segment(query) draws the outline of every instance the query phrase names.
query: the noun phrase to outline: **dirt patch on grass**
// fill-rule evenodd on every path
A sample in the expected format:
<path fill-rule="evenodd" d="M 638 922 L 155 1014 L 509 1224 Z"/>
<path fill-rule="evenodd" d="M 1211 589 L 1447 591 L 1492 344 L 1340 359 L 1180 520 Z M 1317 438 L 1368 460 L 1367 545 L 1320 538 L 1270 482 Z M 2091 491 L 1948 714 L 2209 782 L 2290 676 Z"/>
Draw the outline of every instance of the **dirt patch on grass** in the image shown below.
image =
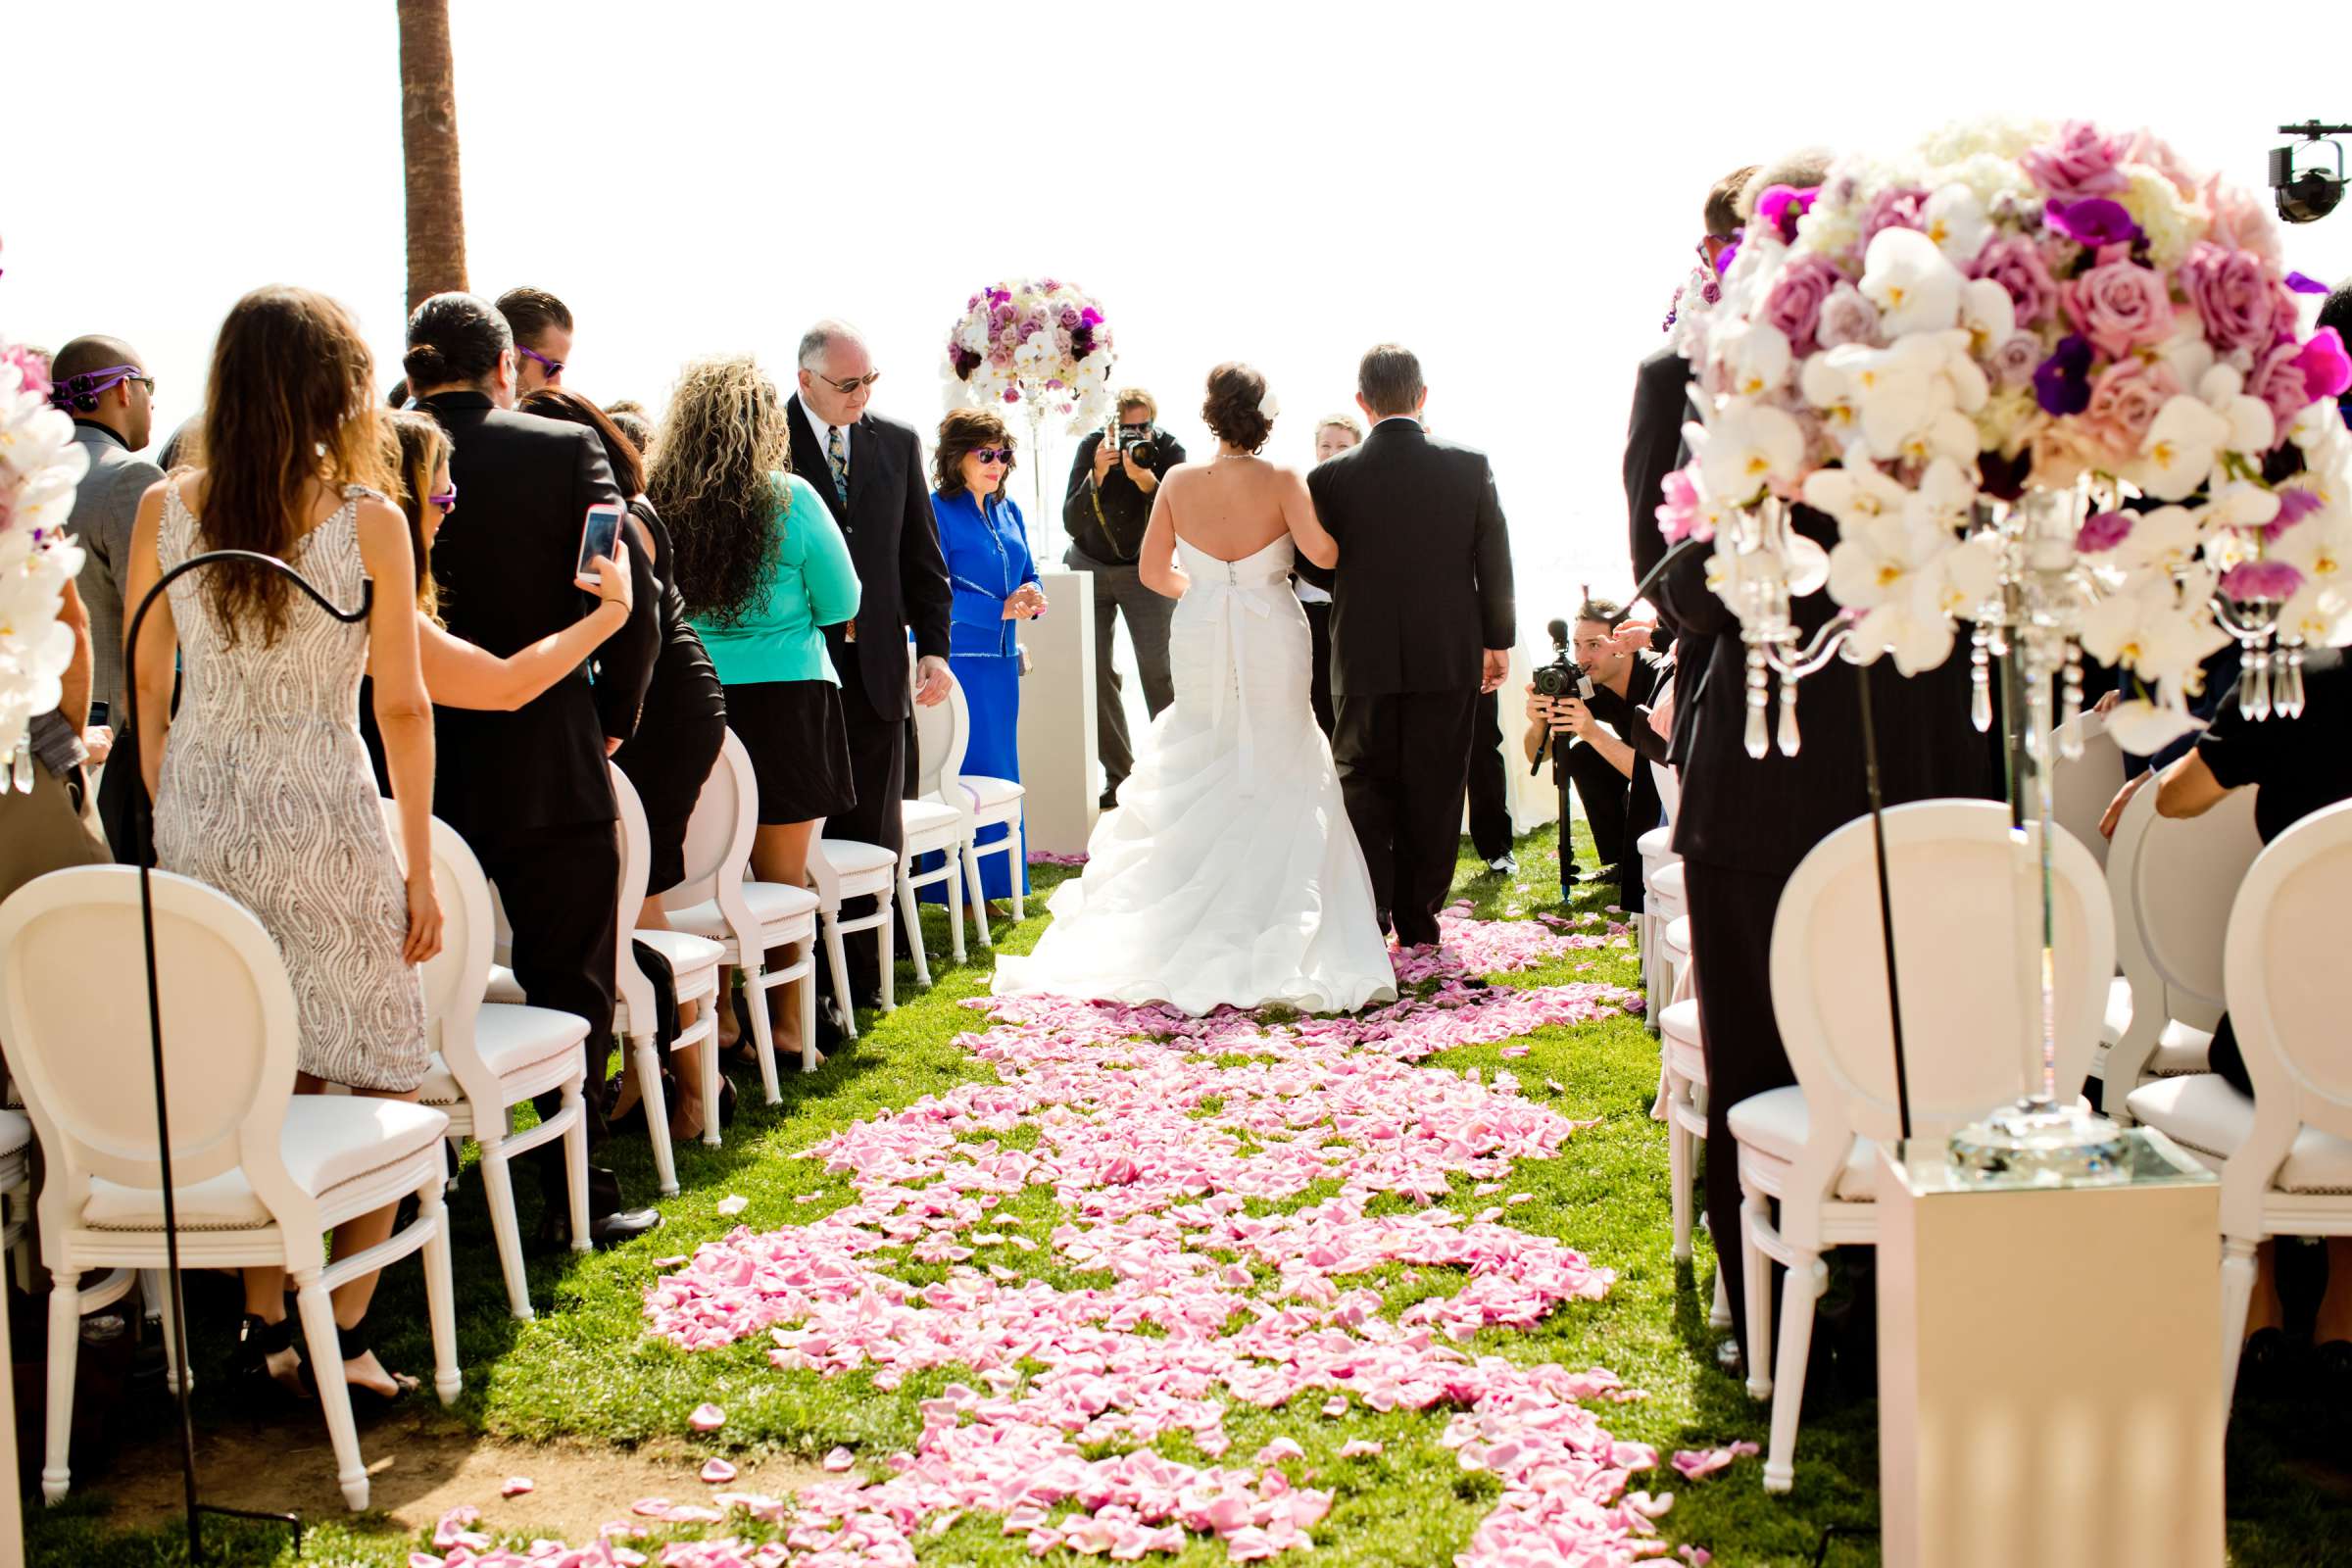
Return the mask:
<path fill-rule="evenodd" d="M 402 1535 L 433 1526 L 449 1509 L 468 1503 L 482 1510 L 479 1528 L 583 1542 L 609 1521 L 625 1518 L 636 1499 L 660 1495 L 677 1502 L 703 1502 L 719 1491 L 744 1491 L 785 1496 L 825 1474 L 809 1460 L 789 1456 L 730 1455 L 741 1474 L 726 1486 L 706 1486 L 697 1475 L 710 1451 L 674 1444 L 625 1448 L 567 1443 L 540 1446 L 506 1443 L 472 1434 L 429 1413 L 382 1420 L 362 1429 L 362 1450 L 371 1469 L 371 1509 L 380 1511 L 387 1533 Z M 299 1512 L 308 1523 L 350 1517 L 336 1478 L 334 1458 L 322 1422 L 290 1422 L 201 1431 L 197 1440 L 200 1492 L 204 1502 L 238 1508 Z M 109 1474 L 91 1488 L 114 1502 L 111 1521 L 129 1528 L 168 1524 L 182 1516 L 183 1489 L 176 1442 L 154 1441 L 123 1450 Z M 502 1499 L 503 1483 L 517 1475 L 533 1480 L 532 1492 Z"/>

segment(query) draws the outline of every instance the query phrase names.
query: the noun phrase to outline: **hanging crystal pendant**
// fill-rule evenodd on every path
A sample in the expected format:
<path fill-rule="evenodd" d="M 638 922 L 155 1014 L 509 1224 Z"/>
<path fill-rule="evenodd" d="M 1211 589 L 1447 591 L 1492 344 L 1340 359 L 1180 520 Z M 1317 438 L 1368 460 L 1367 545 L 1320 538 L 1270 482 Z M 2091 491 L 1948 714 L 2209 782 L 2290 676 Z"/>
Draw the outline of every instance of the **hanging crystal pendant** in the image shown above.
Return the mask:
<path fill-rule="evenodd" d="M 2240 705 L 2247 718 L 2257 721 L 2268 720 L 2274 710 L 2271 676 L 2271 656 L 2267 638 L 2249 643 L 2245 649 L 2240 690 Z"/>
<path fill-rule="evenodd" d="M 2082 674 L 2080 648 L 2070 642 L 2066 650 L 2062 678 L 2062 702 L 2059 730 L 2061 759 L 2068 761 L 2081 760 L 2084 752 L 2082 728 L 2080 722 L 2082 707 Z"/>
<path fill-rule="evenodd" d="M 33 790 L 32 757 L 28 732 L 20 735 L 15 751 L 11 772 L 10 786 L 17 792 L 28 794 Z"/>
<path fill-rule="evenodd" d="M 1777 745 L 1783 756 L 1792 758 L 1798 755 L 1800 741 L 1796 713 L 1797 681 L 1794 676 L 1783 678 L 1780 701 Z"/>
<path fill-rule="evenodd" d="M 1990 635 L 1986 627 L 1981 624 L 1974 629 L 1971 639 L 1971 718 L 1974 726 L 1980 733 L 1989 733 L 1993 718 L 1988 652 Z"/>
<path fill-rule="evenodd" d="M 1748 650 L 1745 682 L 1746 712 L 1744 742 L 1746 753 L 1754 760 L 1763 760 L 1769 749 L 1769 735 L 1766 710 L 1768 702 L 1768 681 L 1763 654 L 1759 648 L 1751 645 Z"/>
<path fill-rule="evenodd" d="M 2278 672 L 2275 710 L 2282 717 L 2299 718 L 2304 711 L 2303 646 L 2299 639 L 2285 642 L 2281 653 L 2282 668 Z"/>

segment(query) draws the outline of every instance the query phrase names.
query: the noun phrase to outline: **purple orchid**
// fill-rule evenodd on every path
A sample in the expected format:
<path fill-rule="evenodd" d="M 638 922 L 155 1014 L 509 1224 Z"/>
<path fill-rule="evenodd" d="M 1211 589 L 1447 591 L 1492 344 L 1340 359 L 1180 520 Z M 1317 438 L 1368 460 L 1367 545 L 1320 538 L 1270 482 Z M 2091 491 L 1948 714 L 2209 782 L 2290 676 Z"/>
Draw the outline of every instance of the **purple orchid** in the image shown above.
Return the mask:
<path fill-rule="evenodd" d="M 1766 189 L 1758 199 L 1755 209 L 1756 220 L 1775 229 L 1784 243 L 1794 243 L 1798 220 L 1809 209 L 1819 192 L 1819 186 L 1800 188 L 1775 184 Z"/>
<path fill-rule="evenodd" d="M 2060 340 L 2055 351 L 2035 368 L 2033 377 L 2037 402 L 2042 411 L 2058 417 L 2082 414 L 2089 405 L 2091 390 L 2089 374 L 2093 354 L 2089 340 L 2078 334 L 2070 334 Z"/>
<path fill-rule="evenodd" d="M 2090 197 L 2069 202 L 2053 198 L 2045 204 L 2045 222 L 2050 229 L 2082 245 L 2094 250 L 2110 245 L 2134 245 L 2142 236 L 2142 231 L 2120 202 L 2102 197 Z"/>
<path fill-rule="evenodd" d="M 2078 532 L 2076 548 L 2081 554 L 2102 554 L 2119 547 L 2132 531 L 2133 519 L 2130 514 L 2111 511 L 2098 514 L 2088 518 Z"/>
<path fill-rule="evenodd" d="M 1718 277 L 1726 275 L 1738 254 L 1744 237 L 1744 226 L 1735 230 L 1728 243 L 1717 253 L 1714 264 L 1715 272 Z"/>
<path fill-rule="evenodd" d="M 2312 402 L 2339 397 L 2352 388 L 2352 359 L 2336 329 L 2332 326 L 2322 328 L 2303 344 L 2294 362 L 2303 374 L 2306 388 Z"/>
<path fill-rule="evenodd" d="M 2331 291 L 2328 285 L 2298 270 L 2294 270 L 2287 273 L 2283 281 L 2286 287 L 2293 292 L 2305 294 L 2326 295 Z"/>
<path fill-rule="evenodd" d="M 2249 561 L 2232 567 L 2221 578 L 2220 590 L 2230 599 L 2240 602 L 2263 600 L 2282 601 L 2292 597 L 2304 581 L 2303 573 L 2289 563 L 2277 561 Z"/>
<path fill-rule="evenodd" d="M 2278 490 L 2278 510 L 2272 521 L 2261 528 L 2262 536 L 2266 542 L 2274 540 L 2286 530 L 2322 509 L 2322 498 L 2316 491 L 2297 485 L 2289 485 Z"/>

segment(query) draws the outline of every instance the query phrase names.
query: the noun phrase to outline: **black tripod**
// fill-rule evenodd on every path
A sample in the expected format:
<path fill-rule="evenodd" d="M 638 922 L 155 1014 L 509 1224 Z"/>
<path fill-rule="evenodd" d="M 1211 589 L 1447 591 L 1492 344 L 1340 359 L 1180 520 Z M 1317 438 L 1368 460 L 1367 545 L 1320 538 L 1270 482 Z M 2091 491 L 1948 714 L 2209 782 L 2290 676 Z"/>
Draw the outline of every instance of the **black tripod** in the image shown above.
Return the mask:
<path fill-rule="evenodd" d="M 138 859 L 142 932 L 167 1258 L 167 1277 L 172 1319 L 176 1328 L 171 1339 L 182 1452 L 189 1562 L 205 1561 L 200 1523 L 201 1514 L 287 1524 L 293 1530 L 297 1556 L 305 1526 L 297 1513 L 242 1510 L 204 1502 L 199 1498 L 189 1396 L 188 1325 L 181 1285 L 151 884 L 152 849 L 144 849 Z M 339 610 L 319 590 L 280 559 L 257 552 L 225 550 L 198 553 L 166 571 L 141 600 L 130 620 L 126 638 L 125 725 L 134 739 L 138 734 L 138 691 L 136 663 L 140 631 L 154 603 L 173 581 L 200 568 L 226 561 L 241 561 L 280 572 L 332 618 L 346 624 L 360 624 L 370 614 L 373 583 L 365 584 L 359 608 L 349 612 Z M 152 846 L 152 804 L 143 786 L 131 791 L 138 844 Z"/>

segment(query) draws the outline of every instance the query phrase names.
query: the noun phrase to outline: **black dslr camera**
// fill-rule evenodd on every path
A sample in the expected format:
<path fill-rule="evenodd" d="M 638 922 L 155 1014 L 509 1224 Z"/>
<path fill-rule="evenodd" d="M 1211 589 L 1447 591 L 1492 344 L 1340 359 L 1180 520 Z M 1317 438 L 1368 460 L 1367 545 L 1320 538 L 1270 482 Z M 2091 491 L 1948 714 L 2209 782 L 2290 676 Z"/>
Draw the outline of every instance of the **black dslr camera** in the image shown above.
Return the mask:
<path fill-rule="evenodd" d="M 1132 454 L 1135 462 L 1140 466 L 1149 467 L 1154 457 L 1157 432 L 1155 424 L 1135 425 L 1121 424 L 1118 428 L 1118 450 L 1122 457 Z"/>
<path fill-rule="evenodd" d="M 1569 656 L 1570 628 L 1565 620 L 1556 618 L 1547 622 L 1546 630 L 1554 645 L 1554 660 L 1534 671 L 1532 683 L 1536 694 L 1554 701 L 1571 696 L 1590 702 L 1595 692 L 1588 673 Z M 1531 776 L 1541 769 L 1545 757 L 1552 750 L 1550 733 L 1546 730 L 1530 769 Z"/>

